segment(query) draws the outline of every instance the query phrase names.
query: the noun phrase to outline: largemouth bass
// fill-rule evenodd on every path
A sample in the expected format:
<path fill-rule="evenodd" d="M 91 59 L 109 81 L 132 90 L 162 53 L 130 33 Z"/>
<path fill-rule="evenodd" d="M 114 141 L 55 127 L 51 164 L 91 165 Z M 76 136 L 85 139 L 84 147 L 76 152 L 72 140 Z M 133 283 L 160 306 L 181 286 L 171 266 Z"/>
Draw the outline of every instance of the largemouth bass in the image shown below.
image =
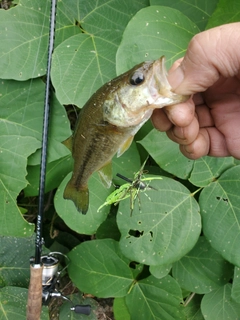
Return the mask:
<path fill-rule="evenodd" d="M 163 56 L 159 59 L 154 61 L 147 61 L 140 64 L 123 74 L 110 81 L 104 85 L 94 93 L 81 110 L 75 130 L 73 134 L 71 143 L 72 147 L 72 154 L 74 161 L 74 167 L 72 176 L 65 189 L 63 198 L 72 200 L 79 211 L 86 215 L 89 204 L 89 198 L 88 181 L 93 172 L 98 171 L 103 181 L 107 187 L 110 187 L 112 179 L 111 164 L 111 160 L 114 155 L 120 156 L 123 152 L 127 150 L 131 143 L 135 134 L 140 128 L 150 117 L 154 109 L 175 104 L 186 100 L 190 97 L 176 94 L 172 91 L 167 79 L 167 72 L 165 68 L 165 60 Z"/>

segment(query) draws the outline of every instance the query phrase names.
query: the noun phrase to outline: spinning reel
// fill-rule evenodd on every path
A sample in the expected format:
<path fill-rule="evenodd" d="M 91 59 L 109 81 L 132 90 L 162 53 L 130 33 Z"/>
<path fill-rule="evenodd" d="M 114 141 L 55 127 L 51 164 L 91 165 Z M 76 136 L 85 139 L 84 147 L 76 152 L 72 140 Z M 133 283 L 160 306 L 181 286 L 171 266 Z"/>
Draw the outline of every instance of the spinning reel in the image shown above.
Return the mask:
<path fill-rule="evenodd" d="M 62 273 L 68 266 L 64 267 L 60 272 L 59 269 L 59 259 L 55 256 L 62 256 L 68 259 L 65 255 L 59 252 L 51 252 L 47 255 L 41 255 L 41 261 L 43 266 L 42 279 L 42 305 L 48 305 L 52 298 L 60 298 L 67 301 L 71 304 L 70 310 L 76 312 L 74 313 L 81 314 L 90 315 L 91 311 L 91 305 L 73 305 L 73 302 L 67 297 L 61 293 L 59 289 L 60 281 L 60 277 Z M 34 263 L 34 258 L 30 259 L 31 264 Z"/>

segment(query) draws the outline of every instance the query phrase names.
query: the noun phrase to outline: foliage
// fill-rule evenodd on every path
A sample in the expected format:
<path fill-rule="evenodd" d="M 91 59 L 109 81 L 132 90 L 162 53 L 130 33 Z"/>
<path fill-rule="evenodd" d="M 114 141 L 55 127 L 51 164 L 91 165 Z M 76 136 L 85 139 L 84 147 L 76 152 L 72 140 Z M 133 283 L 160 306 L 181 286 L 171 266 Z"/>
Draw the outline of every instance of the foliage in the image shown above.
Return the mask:
<path fill-rule="evenodd" d="M 215 26 L 239 20 L 240 4 L 235 0 L 200 0 L 192 1 L 172 0 L 98 1 L 71 0 L 58 2 L 55 46 L 51 76 L 54 89 L 51 105 L 50 128 L 46 184 L 45 241 L 48 249 L 69 252 L 70 264 L 68 270 L 71 280 L 82 291 L 101 297 L 114 297 L 114 314 L 116 320 L 139 319 L 240 319 L 239 289 L 240 257 L 238 248 L 240 239 L 239 216 L 240 163 L 232 158 L 218 158 L 204 157 L 195 161 L 187 160 L 180 152 L 177 146 L 162 133 L 158 132 L 148 122 L 136 136 L 135 141 L 127 152 L 120 157 L 113 159 L 114 186 L 126 183 L 115 175 L 119 173 L 131 179 L 140 178 L 150 187 L 137 190 L 129 183 L 121 188 L 128 194 L 114 193 L 119 198 L 110 205 L 103 205 L 114 189 L 104 189 L 96 173 L 92 176 L 90 182 L 90 208 L 86 216 L 80 215 L 71 202 L 63 199 L 62 194 L 72 169 L 72 160 L 69 151 L 62 143 L 71 133 L 69 118 L 73 123 L 76 118 L 71 104 L 81 108 L 96 89 L 107 81 L 142 61 L 166 56 L 168 68 L 178 58 L 183 56 L 189 41 L 196 33 Z M 44 92 L 44 78 L 46 67 L 50 1 L 19 0 L 8 10 L 0 9 L 0 58 L 1 62 L 0 81 L 0 197 L 1 201 L 0 232 L 1 267 L 0 272 L 0 319 L 10 319 L 17 314 L 19 318 L 24 318 L 29 274 L 29 258 L 34 252 L 34 224 L 36 216 L 36 197 L 38 193 L 40 154 Z M 60 310 L 60 318 L 70 317 L 69 309 L 65 303 Z M 141 165 L 147 157 L 146 174 L 138 175 Z M 43 319 L 48 319 L 46 309 L 43 309 Z M 79 296 L 73 295 L 74 301 L 79 301 Z"/>

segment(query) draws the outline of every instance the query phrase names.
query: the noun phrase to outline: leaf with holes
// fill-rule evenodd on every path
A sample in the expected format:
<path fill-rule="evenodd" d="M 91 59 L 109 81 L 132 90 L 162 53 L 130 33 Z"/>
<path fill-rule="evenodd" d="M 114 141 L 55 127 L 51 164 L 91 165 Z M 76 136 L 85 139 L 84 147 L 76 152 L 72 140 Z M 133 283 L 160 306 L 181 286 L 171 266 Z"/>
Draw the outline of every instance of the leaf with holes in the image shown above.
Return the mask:
<path fill-rule="evenodd" d="M 162 176 L 162 180 L 153 180 L 148 181 L 150 187 L 149 190 L 139 191 L 139 198 L 135 199 L 132 215 L 130 215 L 130 200 L 128 199 L 121 201 L 117 216 L 117 223 L 121 233 L 121 237 L 119 245 L 124 255 L 132 260 L 149 265 L 166 265 L 178 260 L 191 250 L 197 241 L 201 230 L 201 221 L 198 204 L 189 191 L 180 183 Z"/>
<path fill-rule="evenodd" d="M 240 266 L 239 244 L 240 240 L 240 212 L 239 205 L 240 183 L 240 167 L 239 165 L 225 171 L 218 180 L 205 187 L 200 196 L 199 201 L 203 224 L 203 232 L 213 248 L 219 252 L 225 259 L 234 264 Z"/>

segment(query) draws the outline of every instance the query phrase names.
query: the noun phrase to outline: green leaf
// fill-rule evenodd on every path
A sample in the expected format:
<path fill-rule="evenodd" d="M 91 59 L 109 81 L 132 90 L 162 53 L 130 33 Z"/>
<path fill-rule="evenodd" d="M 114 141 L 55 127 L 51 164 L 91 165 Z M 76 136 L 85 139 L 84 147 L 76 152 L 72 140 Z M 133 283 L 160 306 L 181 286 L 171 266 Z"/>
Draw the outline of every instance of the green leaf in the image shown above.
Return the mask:
<path fill-rule="evenodd" d="M 158 5 L 171 7 L 180 11 L 185 15 L 191 20 L 194 21 L 202 32 L 205 28 L 209 18 L 210 18 L 216 7 L 219 0 L 214 0 L 210 1 L 206 0 L 194 0 L 196 1 L 188 0 L 150 0 L 150 4 L 153 5 Z"/>
<path fill-rule="evenodd" d="M 235 266 L 234 271 L 234 275 L 232 285 L 232 289 L 231 296 L 235 302 L 239 303 L 240 299 L 240 268 Z"/>
<path fill-rule="evenodd" d="M 167 276 L 159 280 L 152 276 L 151 276 L 138 282 L 134 285 L 130 293 L 126 297 L 126 303 L 130 314 L 132 319 L 145 320 L 157 320 L 155 319 L 164 320 L 168 320 L 172 319 L 176 320 L 185 319 L 183 306 L 181 305 L 182 299 L 181 289 L 175 280 L 171 276 Z"/>
<path fill-rule="evenodd" d="M 39 79 L 30 81 L 22 82 L 7 80 L 0 82 L 0 105 L 4 106 L 0 111 L 0 123 L 1 121 L 0 131 L 0 135 L 11 134 L 30 137 L 42 141 L 43 111 L 44 104 L 45 84 Z M 54 96 L 51 101 L 51 112 L 49 133 L 48 154 L 48 162 L 53 161 L 70 153 L 69 151 L 61 142 L 63 141 L 71 135 L 71 131 L 69 125 L 66 112 L 63 106 L 62 107 Z M 31 165 L 35 165 L 40 163 L 40 150 L 34 154 L 28 162 Z M 36 148 L 40 147 L 39 142 L 36 142 Z"/>
<path fill-rule="evenodd" d="M 28 158 L 36 149 L 40 148 L 40 142 L 42 138 L 42 125 L 44 93 L 44 85 L 41 80 L 37 79 L 32 81 L 22 82 L 7 80 L 0 82 L 0 105 L 4 106 L 0 111 L 0 149 L 1 155 L 0 184 L 1 182 L 0 195 L 1 211 L 0 224 L 1 234 L 5 235 L 20 236 L 29 236 L 33 230 L 32 226 L 30 227 L 23 218 L 15 200 L 21 190 L 27 186 L 27 181 L 25 178 L 27 173 L 26 169 Z M 49 147 L 49 160 L 58 158 L 63 154 L 69 154 L 68 150 L 60 142 L 68 137 L 71 133 L 64 108 L 54 100 L 53 117 L 50 128 Z M 41 160 L 39 155 L 37 163 Z M 58 151 L 62 148 L 63 151 Z"/>
<path fill-rule="evenodd" d="M 197 26 L 179 11 L 172 8 L 160 6 L 151 6 L 140 10 L 131 20 L 128 24 L 124 32 L 122 40 L 117 52 L 116 58 L 117 70 L 117 74 L 121 74 L 140 62 L 147 60 L 154 60 L 159 58 L 160 56 L 165 55 L 167 60 L 167 65 L 169 66 L 177 59 L 183 56 L 190 40 L 199 30 Z"/>
<path fill-rule="evenodd" d="M 107 197 L 113 190 L 113 188 L 106 189 L 102 184 L 99 177 L 97 173 L 94 173 L 91 177 L 88 184 L 90 196 L 89 201 L 89 208 L 86 216 L 78 212 L 74 204 L 71 200 L 65 200 L 63 197 L 63 193 L 67 183 L 70 179 L 72 172 L 65 177 L 65 178 L 60 185 L 55 195 L 54 202 L 55 207 L 58 214 L 71 229 L 79 233 L 88 234 L 94 234 L 100 225 L 106 218 L 110 208 L 108 207 L 103 207 L 98 213 L 97 211 L 98 209 Z"/>
<path fill-rule="evenodd" d="M 207 25 L 206 29 L 208 29 L 224 24 L 235 22 L 239 22 L 240 20 L 240 5 L 239 1 L 233 0 L 218 0 L 218 4 L 216 9 L 210 18 Z"/>
<path fill-rule="evenodd" d="M 70 259 L 70 263 L 68 268 L 70 277 L 74 283 L 81 291 L 93 294 L 99 297 L 122 297 L 126 295 L 133 281 L 133 276 L 129 266 L 129 262 L 121 253 L 118 246 L 118 242 L 111 239 L 105 239 L 103 240 L 94 240 L 85 242 L 74 248 L 68 255 Z"/>
<path fill-rule="evenodd" d="M 234 166 L 234 159 L 230 157 L 220 158 L 206 156 L 194 161 L 193 169 L 190 176 L 189 181 L 196 186 L 203 187 L 207 186 L 210 183 L 216 180 L 223 172 L 229 168 Z"/>
<path fill-rule="evenodd" d="M 184 179 L 188 179 L 189 175 L 192 170 L 194 161 L 190 160 L 183 156 L 179 149 L 179 146 L 168 138 L 165 133 L 162 133 L 154 129 L 143 139 L 139 142 L 148 152 L 151 156 L 162 169 L 178 177 Z"/>
<path fill-rule="evenodd" d="M 0 313 L 1 319 L 6 320 L 18 319 L 19 320 L 25 320 L 26 318 L 26 306 L 27 302 L 28 290 L 24 288 L 15 287 L 11 286 L 7 286 L 9 287 L 0 288 Z M 46 307 L 42 307 L 41 318 L 41 320 L 49 320 L 48 310 Z"/>
<path fill-rule="evenodd" d="M 123 1 L 113 0 L 109 1 L 105 0 L 96 3 L 94 0 L 88 1 L 81 0 L 79 3 L 80 11 L 79 22 L 84 33 L 73 36 L 60 44 L 55 50 L 53 55 L 52 72 L 52 79 L 59 101 L 63 104 L 74 104 L 81 108 L 93 93 L 106 82 L 116 76 L 115 67 L 115 57 L 118 45 L 119 45 L 123 31 L 131 17 L 140 9 L 148 4 L 147 0 L 135 1 L 121 0 Z"/>
<path fill-rule="evenodd" d="M 0 236 L 0 254 L 1 258 L 0 267 L 0 286 L 16 286 L 27 287 L 29 283 L 30 263 L 30 256 L 34 253 L 35 241 L 34 243 L 35 237 L 25 238 L 8 237 Z"/>
<path fill-rule="evenodd" d="M 50 164 L 47 164 L 46 172 L 45 185 L 45 192 L 48 192 L 58 187 L 67 174 L 71 171 L 73 166 L 72 159 L 71 155 L 68 155 L 57 160 L 49 163 Z M 40 169 L 40 165 L 35 165 L 37 166 L 28 166 L 27 169 L 28 172 L 27 179 L 29 183 L 25 189 L 24 190 L 24 195 L 27 196 L 37 196 L 39 192 L 39 185 Z"/>
<path fill-rule="evenodd" d="M 0 235 L 10 236 L 29 237 L 33 232 L 34 226 L 25 221 L 16 203 L 16 199 L 20 191 L 27 185 L 27 181 L 25 178 L 27 173 L 26 169 L 27 161 L 27 157 L 36 150 L 36 146 L 38 143 L 35 138 L 21 136 L 12 134 L 9 131 L 8 135 L 0 135 L 0 152 L 1 156 L 0 179 Z"/>
<path fill-rule="evenodd" d="M 78 314 L 71 310 L 71 305 L 68 301 L 63 304 L 60 308 L 59 313 L 59 320 L 64 320 L 68 319 L 75 320 L 97 320 L 97 313 L 96 311 L 98 303 L 93 299 L 88 297 L 84 298 L 83 297 L 81 293 L 76 293 L 78 294 L 72 294 L 67 297 L 72 301 L 72 305 L 82 305 L 80 306 L 90 305 L 91 307 L 91 311 L 90 315 Z"/>
<path fill-rule="evenodd" d="M 193 298 L 191 300 L 187 305 L 185 308 L 186 320 L 204 320 L 204 318 L 201 311 L 200 306 L 202 298 L 202 296 L 201 295 L 197 295 L 195 294 Z"/>
<path fill-rule="evenodd" d="M 131 320 L 131 318 L 125 302 L 125 298 L 115 298 L 114 301 L 113 308 L 114 312 L 114 316 L 115 320 Z"/>
<path fill-rule="evenodd" d="M 167 275 L 168 275 L 172 268 L 172 267 L 171 263 L 169 266 L 169 264 L 167 265 L 151 265 L 149 269 L 150 273 L 155 277 L 159 279 L 163 278 L 164 277 Z"/>
<path fill-rule="evenodd" d="M 235 265 L 240 266 L 239 244 L 240 240 L 240 212 L 239 205 L 240 183 L 240 166 L 231 168 L 224 172 L 217 181 L 204 188 L 200 196 L 199 201 L 203 223 L 203 232 L 213 248 L 219 252 L 224 258 Z"/>
<path fill-rule="evenodd" d="M 131 217 L 130 210 L 130 202 L 129 198 L 120 202 L 117 218 L 118 227 L 121 233 L 120 247 L 124 255 L 132 260 L 149 265 L 164 265 L 169 264 L 179 259 L 192 249 L 198 238 L 201 230 L 201 222 L 198 205 L 189 191 L 180 183 L 162 176 L 162 180 L 153 180 L 148 181 L 149 185 L 154 189 L 147 190 L 139 193 L 139 204 L 136 198 L 133 211 Z"/>
<path fill-rule="evenodd" d="M 201 308 L 204 318 L 205 319 L 218 320 L 235 319 L 239 319 L 240 317 L 240 304 L 235 302 L 231 298 L 231 284 L 226 284 L 226 285 L 220 288 L 215 290 L 208 294 L 204 295 L 203 300 L 202 298 Z"/>
<path fill-rule="evenodd" d="M 232 276 L 233 271 L 233 267 L 226 261 L 222 257 L 218 252 L 213 249 L 205 237 L 200 237 L 197 243 L 193 249 L 186 255 L 180 260 L 176 262 L 173 266 L 172 272 L 173 276 L 178 282 L 181 287 L 185 289 L 199 294 L 208 293 L 217 288 L 227 283 Z"/>
<path fill-rule="evenodd" d="M 0 34 L 0 41 L 1 45 L 0 54 L 1 63 L 0 78 L 7 79 L 26 80 L 44 75 L 46 71 L 48 47 L 49 29 L 50 1 L 46 1 L 40 4 L 38 0 L 21 0 L 18 5 L 8 10 L 0 10 L 0 28 L 2 31 Z M 58 4 L 58 9 L 56 29 L 56 38 L 55 45 L 72 35 L 81 32 L 79 28 L 75 24 L 74 19 L 66 16 L 66 13 L 61 10 L 62 4 L 61 0 Z"/>

